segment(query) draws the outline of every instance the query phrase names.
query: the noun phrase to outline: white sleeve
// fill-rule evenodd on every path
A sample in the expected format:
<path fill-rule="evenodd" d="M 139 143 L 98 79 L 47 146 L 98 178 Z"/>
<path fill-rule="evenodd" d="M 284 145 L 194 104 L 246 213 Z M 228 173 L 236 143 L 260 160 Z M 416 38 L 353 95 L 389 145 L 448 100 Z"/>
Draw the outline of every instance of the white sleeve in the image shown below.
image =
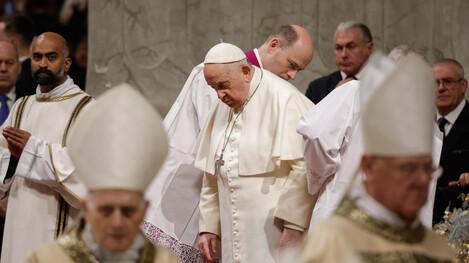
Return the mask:
<path fill-rule="evenodd" d="M 308 171 L 307 177 L 308 189 L 311 194 L 317 194 L 321 187 L 331 179 L 339 169 L 341 162 L 341 157 L 350 141 L 354 123 L 354 116 L 357 97 L 352 90 L 346 90 L 343 92 L 338 92 L 331 94 L 301 117 L 299 124 L 298 132 L 303 135 L 305 142 L 305 159 Z M 346 83 L 340 89 L 351 89 L 354 87 L 345 87 Z"/>
<path fill-rule="evenodd" d="M 6 179 L 7 172 L 9 165 L 11 156 L 9 150 L 5 148 L 1 147 L 0 148 L 0 181 L 0 199 L 2 199 L 7 192 L 8 192 L 12 182 L 12 177 Z"/>
<path fill-rule="evenodd" d="M 1 126 L 0 131 L 0 199 L 4 197 L 4 196 L 9 190 L 12 182 L 13 176 L 7 179 L 6 178 L 8 169 L 10 164 L 11 154 L 8 148 L 8 144 L 3 134 L 3 128 L 10 126 L 13 126 L 13 116 L 16 115 L 17 109 L 20 102 L 18 99 L 12 107 L 9 115 Z"/>
<path fill-rule="evenodd" d="M 80 204 L 80 198 L 86 194 L 86 188 L 76 179 L 75 172 L 75 168 L 68 154 L 67 149 L 58 144 L 50 144 L 32 135 L 26 145 L 22 153 L 17 166 L 16 175 L 21 176 L 39 183 L 47 185 L 57 191 L 71 206 L 78 208 Z"/>

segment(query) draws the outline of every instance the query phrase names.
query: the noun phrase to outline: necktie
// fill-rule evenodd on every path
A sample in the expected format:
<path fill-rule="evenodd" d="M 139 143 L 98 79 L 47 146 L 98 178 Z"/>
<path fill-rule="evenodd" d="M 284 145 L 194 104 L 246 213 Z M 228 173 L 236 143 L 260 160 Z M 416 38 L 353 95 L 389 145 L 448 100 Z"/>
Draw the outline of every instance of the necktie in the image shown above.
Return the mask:
<path fill-rule="evenodd" d="M 448 120 L 443 117 L 441 117 L 437 120 L 437 124 L 439 129 L 443 134 L 443 139 L 446 135 L 445 132 L 445 126 L 448 122 Z"/>
<path fill-rule="evenodd" d="M 8 97 L 4 95 L 1 95 L 0 98 L 0 104 L 1 102 L 0 109 L 0 126 L 7 118 L 9 113 L 9 109 L 7 103 Z"/>

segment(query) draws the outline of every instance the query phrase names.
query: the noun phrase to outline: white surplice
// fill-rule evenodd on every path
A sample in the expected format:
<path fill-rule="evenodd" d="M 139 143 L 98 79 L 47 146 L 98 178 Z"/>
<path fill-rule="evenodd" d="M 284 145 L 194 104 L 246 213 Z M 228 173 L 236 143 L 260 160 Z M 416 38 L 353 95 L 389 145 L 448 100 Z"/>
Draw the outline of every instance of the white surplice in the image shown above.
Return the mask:
<path fill-rule="evenodd" d="M 357 161 L 361 155 L 357 155 L 362 147 L 361 143 L 357 142 L 353 145 L 355 149 L 348 149 L 353 136 L 361 131 L 357 126 L 360 115 L 360 104 L 359 81 L 353 80 L 335 89 L 324 99 L 301 117 L 297 131 L 305 137 L 305 159 L 308 169 L 308 186 L 309 192 L 313 195 L 320 195 L 315 205 L 311 220 L 311 225 L 317 224 L 331 213 L 335 208 L 341 199 L 344 192 L 358 166 Z M 340 169 L 344 158 L 352 158 L 358 156 L 355 160 L 350 160 L 347 169 Z M 345 157 L 348 153 L 352 157 Z"/>
<path fill-rule="evenodd" d="M 4 137 L 0 136 L 0 190 L 2 195 L 8 192 L 8 203 L 1 259 L 1 263 L 20 262 L 34 249 L 49 242 L 53 241 L 58 230 L 66 225 L 66 221 L 72 220 L 78 213 L 80 197 L 86 195 L 86 188 L 75 178 L 73 165 L 64 146 L 64 136 L 71 119 L 79 113 L 77 105 L 86 101 L 87 94 L 74 84 L 72 79 L 68 78 L 64 83 L 47 93 L 42 93 L 38 87 L 35 95 L 29 97 L 24 106 L 19 128 L 28 131 L 31 135 L 19 159 L 16 171 L 11 179 L 5 179 L 6 173 L 11 156 Z M 16 119 L 20 117 L 17 113 L 22 100 L 20 99 L 13 107 L 8 118 L 1 127 L 13 126 Z M 68 204 L 68 208 L 58 205 L 62 198 Z M 72 123 L 69 130 L 74 128 Z"/>
<path fill-rule="evenodd" d="M 191 72 L 180 94 L 164 119 L 164 124 L 169 136 L 169 149 L 166 161 L 145 193 L 147 198 L 151 201 L 143 226 L 143 232 L 154 244 L 169 248 L 185 262 L 196 262 L 198 257 L 198 250 L 194 247 L 198 234 L 198 206 L 202 181 L 202 172 L 193 166 L 194 159 L 193 150 L 196 139 L 212 107 L 217 101 L 216 92 L 206 83 L 203 72 L 204 64 L 199 64 Z"/>

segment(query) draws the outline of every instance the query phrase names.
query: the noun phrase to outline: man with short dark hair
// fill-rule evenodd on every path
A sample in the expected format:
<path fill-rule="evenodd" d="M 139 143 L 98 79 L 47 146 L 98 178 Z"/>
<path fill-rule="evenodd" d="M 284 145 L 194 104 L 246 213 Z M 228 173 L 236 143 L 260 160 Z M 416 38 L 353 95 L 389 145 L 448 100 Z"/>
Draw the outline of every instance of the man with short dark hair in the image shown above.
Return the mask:
<path fill-rule="evenodd" d="M 467 90 L 468 83 L 464 76 L 464 70 L 461 64 L 457 61 L 453 59 L 445 58 L 434 63 L 432 67 L 437 91 L 436 105 L 438 110 L 436 118 L 443 144 L 440 161 L 440 164 L 443 169 L 443 173 L 438 180 L 433 213 L 433 224 L 439 223 L 443 220 L 444 212 L 447 206 L 451 208 L 457 207 L 461 205 L 461 200 L 457 197 L 462 193 L 469 193 L 469 188 L 466 186 L 459 186 L 454 184 L 448 185 L 453 181 L 457 181 L 461 178 L 463 183 L 465 182 L 464 173 L 469 172 L 469 106 L 467 101 L 464 96 Z"/>
<path fill-rule="evenodd" d="M 145 232 L 156 244 L 170 246 L 185 262 L 192 262 L 198 259 L 198 250 L 194 247 L 197 236 L 198 202 L 202 180 L 202 173 L 192 165 L 193 161 L 192 151 L 197 137 L 204 124 L 211 109 L 217 102 L 216 92 L 208 86 L 203 73 L 205 64 L 201 63 L 193 69 L 178 97 L 165 118 L 164 123 L 170 138 L 170 149 L 168 158 L 155 180 L 147 191 L 148 198 L 159 200 L 151 205 L 144 224 Z M 274 31 L 260 47 L 246 52 L 247 61 L 254 66 L 265 69 L 286 80 L 294 79 L 299 71 L 304 69 L 311 61 L 313 54 L 313 44 L 310 35 L 303 27 L 296 25 L 282 25 Z M 172 203 L 179 203 L 176 208 Z"/>
<path fill-rule="evenodd" d="M 76 217 L 79 210 L 80 198 L 85 192 L 85 188 L 75 177 L 73 164 L 67 154 L 66 141 L 73 126 L 74 121 L 81 111 L 90 102 L 91 97 L 74 84 L 72 79 L 66 75 L 71 63 L 67 43 L 63 37 L 55 33 L 47 32 L 39 35 L 32 47 L 32 57 L 31 66 L 34 78 L 38 84 L 35 96 L 26 96 L 16 102 L 2 128 L 2 137 L 0 137 L 0 193 L 2 198 L 8 196 L 8 205 L 2 251 L 1 262 L 21 262 L 30 251 L 38 246 L 51 241 L 62 233 L 68 222 Z"/>
<path fill-rule="evenodd" d="M 316 104 L 320 102 L 325 97 L 336 87 L 351 79 L 359 79 L 359 73 L 367 61 L 373 50 L 373 41 L 371 33 L 369 29 L 365 24 L 353 21 L 350 21 L 339 24 L 334 34 L 335 40 L 334 55 L 335 53 L 335 62 L 339 70 L 327 76 L 316 79 L 310 83 L 306 92 L 307 97 Z"/>

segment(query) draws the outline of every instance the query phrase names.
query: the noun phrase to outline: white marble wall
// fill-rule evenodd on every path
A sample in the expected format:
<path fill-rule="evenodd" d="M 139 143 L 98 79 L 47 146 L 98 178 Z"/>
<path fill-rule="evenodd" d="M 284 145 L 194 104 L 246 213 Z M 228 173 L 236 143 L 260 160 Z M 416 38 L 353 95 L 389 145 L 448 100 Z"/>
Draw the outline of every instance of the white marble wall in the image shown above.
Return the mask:
<path fill-rule="evenodd" d="M 338 23 L 348 20 L 356 20 L 364 22 L 369 26 L 374 36 L 376 48 L 387 51 L 400 44 L 407 44 L 416 47 L 434 47 L 443 51 L 445 56 L 459 59 L 469 73 L 469 0 L 208 0 L 90 0 L 89 47 L 89 54 L 87 88 L 92 95 L 98 95 L 115 84 L 125 81 L 133 84 L 151 100 L 154 105 L 161 113 L 165 114 L 178 94 L 192 67 L 201 62 L 207 50 L 213 45 L 221 41 L 233 43 L 246 50 L 260 45 L 278 24 L 293 23 L 305 26 L 314 38 L 315 52 L 313 61 L 305 71 L 299 74 L 293 83 L 303 92 L 310 81 L 335 69 L 333 57 L 333 33 Z"/>

